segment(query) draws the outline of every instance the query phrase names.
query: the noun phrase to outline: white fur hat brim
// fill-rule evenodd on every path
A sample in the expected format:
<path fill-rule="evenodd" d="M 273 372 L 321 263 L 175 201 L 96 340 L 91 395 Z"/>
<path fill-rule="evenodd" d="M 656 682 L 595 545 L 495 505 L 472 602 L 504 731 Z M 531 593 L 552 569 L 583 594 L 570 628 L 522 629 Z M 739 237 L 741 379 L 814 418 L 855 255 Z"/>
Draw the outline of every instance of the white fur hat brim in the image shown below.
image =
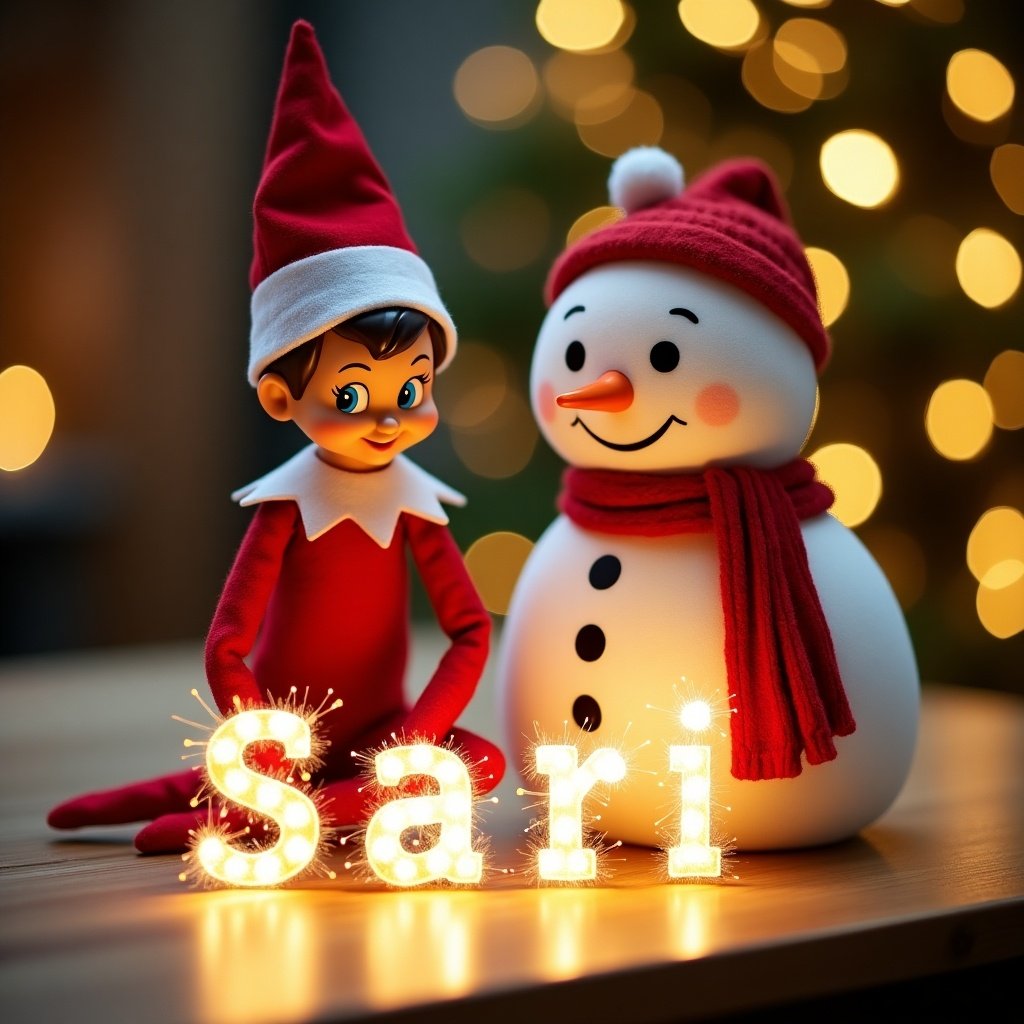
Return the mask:
<path fill-rule="evenodd" d="M 455 326 L 439 295 L 434 278 L 427 264 L 414 252 L 390 246 L 357 246 L 320 253 L 288 264 L 264 279 L 252 292 L 250 350 L 247 379 L 255 387 L 263 371 L 274 360 L 346 320 L 374 309 L 402 306 L 422 311 L 443 326 L 446 340 L 445 356 L 435 372 L 441 372 L 453 359 L 458 341 Z"/>

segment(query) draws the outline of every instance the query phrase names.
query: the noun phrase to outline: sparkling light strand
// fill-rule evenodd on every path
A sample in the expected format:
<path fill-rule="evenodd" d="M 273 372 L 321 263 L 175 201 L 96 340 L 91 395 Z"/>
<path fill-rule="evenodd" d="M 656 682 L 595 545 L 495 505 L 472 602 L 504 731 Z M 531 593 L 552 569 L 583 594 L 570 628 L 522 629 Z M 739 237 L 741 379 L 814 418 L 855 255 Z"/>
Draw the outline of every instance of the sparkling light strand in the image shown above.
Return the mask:
<path fill-rule="evenodd" d="M 721 849 L 711 845 L 711 747 L 706 745 L 671 745 L 669 771 L 681 773 L 680 795 L 679 843 L 668 848 L 668 870 L 671 878 L 698 877 L 719 877 L 721 873 Z"/>
<path fill-rule="evenodd" d="M 321 828 L 317 791 L 307 794 L 296 789 L 295 776 L 308 783 L 312 772 L 322 764 L 321 756 L 327 744 L 319 728 L 319 720 L 343 705 L 330 688 L 317 707 L 310 706 L 308 688 L 300 706 L 296 686 L 282 699 L 267 693 L 269 707 L 244 706 L 237 695 L 231 700 L 236 712 L 223 717 L 193 688 L 190 693 L 214 723 L 212 727 L 174 714 L 173 720 L 210 734 L 209 740 L 183 739 L 183 746 L 207 749 L 181 756 L 183 760 L 201 756 L 205 763 L 194 768 L 201 773 L 201 782 L 189 805 L 196 809 L 205 801 L 211 809 L 206 823 L 190 831 L 189 850 L 181 857 L 186 867 L 178 876 L 180 881 L 250 887 L 274 887 L 306 870 L 334 878 L 336 874 L 321 861 L 327 845 Z M 277 869 L 290 863 L 270 856 L 262 857 L 258 871 L 244 860 L 234 860 L 235 853 L 252 857 L 271 853 L 275 847 L 237 851 L 232 842 L 238 839 L 252 843 L 253 825 L 269 833 L 274 825 L 281 836 L 280 817 L 286 817 L 289 830 L 318 833 L 311 858 L 296 871 Z M 280 743 L 290 764 L 282 763 L 274 775 L 252 771 L 245 762 L 246 747 L 256 743 Z M 247 826 L 232 832 L 228 825 L 229 805 L 222 802 L 223 797 L 250 811 Z M 237 800 L 226 787 L 229 773 L 233 785 L 254 801 Z M 287 847 L 293 862 L 306 851 L 302 841 Z M 313 807 L 314 821 L 307 819 L 308 808 L 292 798 L 292 793 L 306 798 Z M 221 870 L 209 871 L 202 858 L 220 866 Z M 213 809 L 215 802 L 222 804 L 215 820 Z M 259 717 L 250 717 L 252 712 L 262 712 L 263 726 Z M 275 787 L 284 788 L 284 798 Z M 234 773 L 244 770 L 249 776 Z"/>
<path fill-rule="evenodd" d="M 572 745 L 539 745 L 534 752 L 536 773 L 549 776 L 548 829 L 547 846 L 537 851 L 538 872 L 542 879 L 557 881 L 583 881 L 597 878 L 597 851 L 583 842 L 583 800 L 598 782 L 619 783 L 626 775 L 626 764 L 621 754 L 613 748 L 600 748 L 593 751 L 580 766 L 578 748 Z"/>
<path fill-rule="evenodd" d="M 681 775 L 677 799 L 672 810 L 655 823 L 659 827 L 671 817 L 677 826 L 667 832 L 664 849 L 668 876 L 673 879 L 720 879 L 723 874 L 723 858 L 733 853 L 732 842 L 724 839 L 713 818 L 712 793 L 712 749 L 708 744 L 669 745 L 669 771 Z M 669 714 L 693 739 L 716 731 L 723 739 L 728 735 L 722 726 L 737 710 L 729 705 L 734 695 L 723 695 L 715 700 L 708 700 L 697 687 L 683 675 L 681 688 L 673 684 L 674 709 L 661 708 L 648 704 L 647 709 Z"/>
<path fill-rule="evenodd" d="M 404 888 L 442 880 L 465 885 L 479 884 L 483 869 L 483 856 L 473 845 L 473 788 L 470 774 L 464 762 L 453 750 L 426 743 L 415 743 L 391 747 L 378 752 L 374 759 L 376 779 L 381 786 L 397 786 L 407 777 L 428 777 L 436 781 L 439 793 L 390 800 L 376 810 L 365 829 L 365 849 L 367 860 L 374 873 L 387 884 Z M 403 843 L 403 833 L 417 829 L 433 840 L 429 848 L 412 851 Z"/>
<path fill-rule="evenodd" d="M 273 821 L 279 831 L 277 841 L 270 847 L 252 852 L 233 846 L 225 830 L 214 828 L 196 833 L 194 853 L 199 865 L 212 878 L 230 886 L 263 887 L 279 885 L 305 871 L 315 858 L 320 846 L 320 818 L 315 804 L 308 796 L 283 780 L 254 771 L 245 763 L 244 752 L 252 742 L 277 741 L 283 745 L 286 757 L 297 761 L 309 758 L 312 750 L 312 734 L 309 723 L 294 712 L 274 708 L 244 710 L 226 719 L 214 732 L 206 747 L 206 770 L 209 783 L 216 792 L 238 805 Z"/>

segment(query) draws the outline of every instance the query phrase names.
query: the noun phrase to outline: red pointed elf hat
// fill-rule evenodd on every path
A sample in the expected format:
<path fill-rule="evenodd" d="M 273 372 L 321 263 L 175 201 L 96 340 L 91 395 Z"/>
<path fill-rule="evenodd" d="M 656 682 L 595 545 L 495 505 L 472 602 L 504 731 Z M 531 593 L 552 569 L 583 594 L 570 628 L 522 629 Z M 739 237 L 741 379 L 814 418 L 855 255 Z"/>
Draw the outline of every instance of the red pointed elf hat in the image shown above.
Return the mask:
<path fill-rule="evenodd" d="M 301 19 L 294 23 L 285 58 L 261 177 L 254 199 L 254 250 L 250 273 L 252 319 L 248 379 L 254 387 L 267 364 L 339 323 L 370 309 L 404 305 L 425 312 L 444 328 L 447 345 L 439 371 L 451 361 L 457 344 L 455 327 L 442 302 L 431 271 L 417 253 L 388 182 L 332 82 L 312 26 Z"/>
<path fill-rule="evenodd" d="M 818 372 L 827 364 L 832 345 L 820 317 L 815 280 L 772 170 L 754 159 L 732 159 L 710 168 L 685 189 L 683 171 L 676 158 L 656 147 L 638 147 L 617 158 L 608 180 L 611 203 L 626 210 L 624 218 L 589 234 L 559 255 L 549 274 L 544 295 L 549 305 L 578 276 L 599 264 L 624 260 L 658 260 L 680 263 L 726 281 L 744 290 L 789 325 L 809 348 Z"/>

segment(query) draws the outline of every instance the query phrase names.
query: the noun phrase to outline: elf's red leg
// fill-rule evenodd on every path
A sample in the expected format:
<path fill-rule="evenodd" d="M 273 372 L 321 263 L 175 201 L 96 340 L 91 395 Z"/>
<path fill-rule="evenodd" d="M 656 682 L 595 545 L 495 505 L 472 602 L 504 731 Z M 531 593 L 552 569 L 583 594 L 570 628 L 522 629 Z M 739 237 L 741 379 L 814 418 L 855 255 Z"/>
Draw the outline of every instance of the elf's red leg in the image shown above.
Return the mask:
<path fill-rule="evenodd" d="M 153 819 L 166 814 L 187 811 L 190 801 L 202 786 L 202 776 L 192 769 L 137 782 L 120 787 L 83 794 L 61 803 L 49 812 L 47 820 L 51 827 L 59 829 L 74 829 L 83 827 L 122 824 Z"/>
<path fill-rule="evenodd" d="M 135 837 L 135 847 L 143 854 L 181 853 L 188 849 L 192 831 L 211 822 L 225 824 L 232 833 L 240 832 L 248 825 L 257 837 L 262 826 L 258 820 L 250 824 L 248 812 L 238 807 L 230 807 L 226 817 L 220 817 L 218 804 L 214 804 L 212 813 L 206 805 L 185 812 L 162 815 L 142 828 Z"/>
<path fill-rule="evenodd" d="M 191 837 L 190 832 L 209 821 L 208 809 L 204 808 L 163 815 L 146 825 L 136 834 L 134 841 L 139 853 L 148 854 L 181 853 L 187 851 Z"/>
<path fill-rule="evenodd" d="M 364 825 L 371 814 L 376 795 L 363 775 L 357 777 L 331 782 L 323 787 L 321 809 L 323 824 L 329 827 Z M 457 726 L 444 739 L 458 752 L 469 768 L 478 794 L 488 793 L 500 783 L 505 771 L 505 757 L 498 747 L 489 741 Z"/>

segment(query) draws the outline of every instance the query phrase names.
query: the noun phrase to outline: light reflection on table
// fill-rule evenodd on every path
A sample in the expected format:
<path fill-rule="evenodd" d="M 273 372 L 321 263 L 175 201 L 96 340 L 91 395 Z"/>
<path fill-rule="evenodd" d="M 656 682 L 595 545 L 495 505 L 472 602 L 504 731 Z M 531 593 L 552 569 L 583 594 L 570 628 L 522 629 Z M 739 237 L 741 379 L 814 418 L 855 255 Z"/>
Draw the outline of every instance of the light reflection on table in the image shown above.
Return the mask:
<path fill-rule="evenodd" d="M 51 1020 L 110 1021 L 114 1004 L 121 1020 L 151 1024 L 272 1024 L 331 1019 L 368 1020 L 390 1011 L 411 1022 L 422 1011 L 442 1013 L 446 1022 L 565 1017 L 637 1021 L 661 1013 L 682 1022 L 1024 955 L 1024 775 L 1019 770 L 1024 741 L 1024 701 L 1005 695 L 932 686 L 925 695 L 920 748 L 906 789 L 890 812 L 852 841 L 812 850 L 734 856 L 727 866 L 740 877 L 717 883 L 667 882 L 663 856 L 628 846 L 612 851 L 605 886 L 564 888 L 541 885 L 524 864 L 526 810 L 510 782 L 481 824 L 492 838 L 490 864 L 481 888 L 395 891 L 343 868 L 349 849 L 330 855 L 337 880 L 315 877 L 273 891 L 197 890 L 176 880 L 182 864 L 176 857 L 139 857 L 131 847 L 132 827 L 64 838 L 45 828 L 45 808 L 78 788 L 149 774 L 162 756 L 175 757 L 180 736 L 166 725 L 194 681 L 199 652 L 190 650 L 37 662 L 1 676 L 0 750 L 17 770 L 0 776 L 0 903 L 0 1018 L 7 1024 Z M 488 735 L 487 706 L 467 726 Z"/>
<path fill-rule="evenodd" d="M 190 897 L 199 912 L 195 916 L 199 940 L 194 943 L 197 1016 L 201 1021 L 217 1021 L 223 1024 L 245 1024 L 271 1016 L 280 1022 L 302 1021 L 312 1016 L 322 984 L 320 951 L 326 947 L 321 932 L 322 919 L 312 894 L 299 891 L 272 890 L 268 891 L 232 890 L 202 892 Z"/>

